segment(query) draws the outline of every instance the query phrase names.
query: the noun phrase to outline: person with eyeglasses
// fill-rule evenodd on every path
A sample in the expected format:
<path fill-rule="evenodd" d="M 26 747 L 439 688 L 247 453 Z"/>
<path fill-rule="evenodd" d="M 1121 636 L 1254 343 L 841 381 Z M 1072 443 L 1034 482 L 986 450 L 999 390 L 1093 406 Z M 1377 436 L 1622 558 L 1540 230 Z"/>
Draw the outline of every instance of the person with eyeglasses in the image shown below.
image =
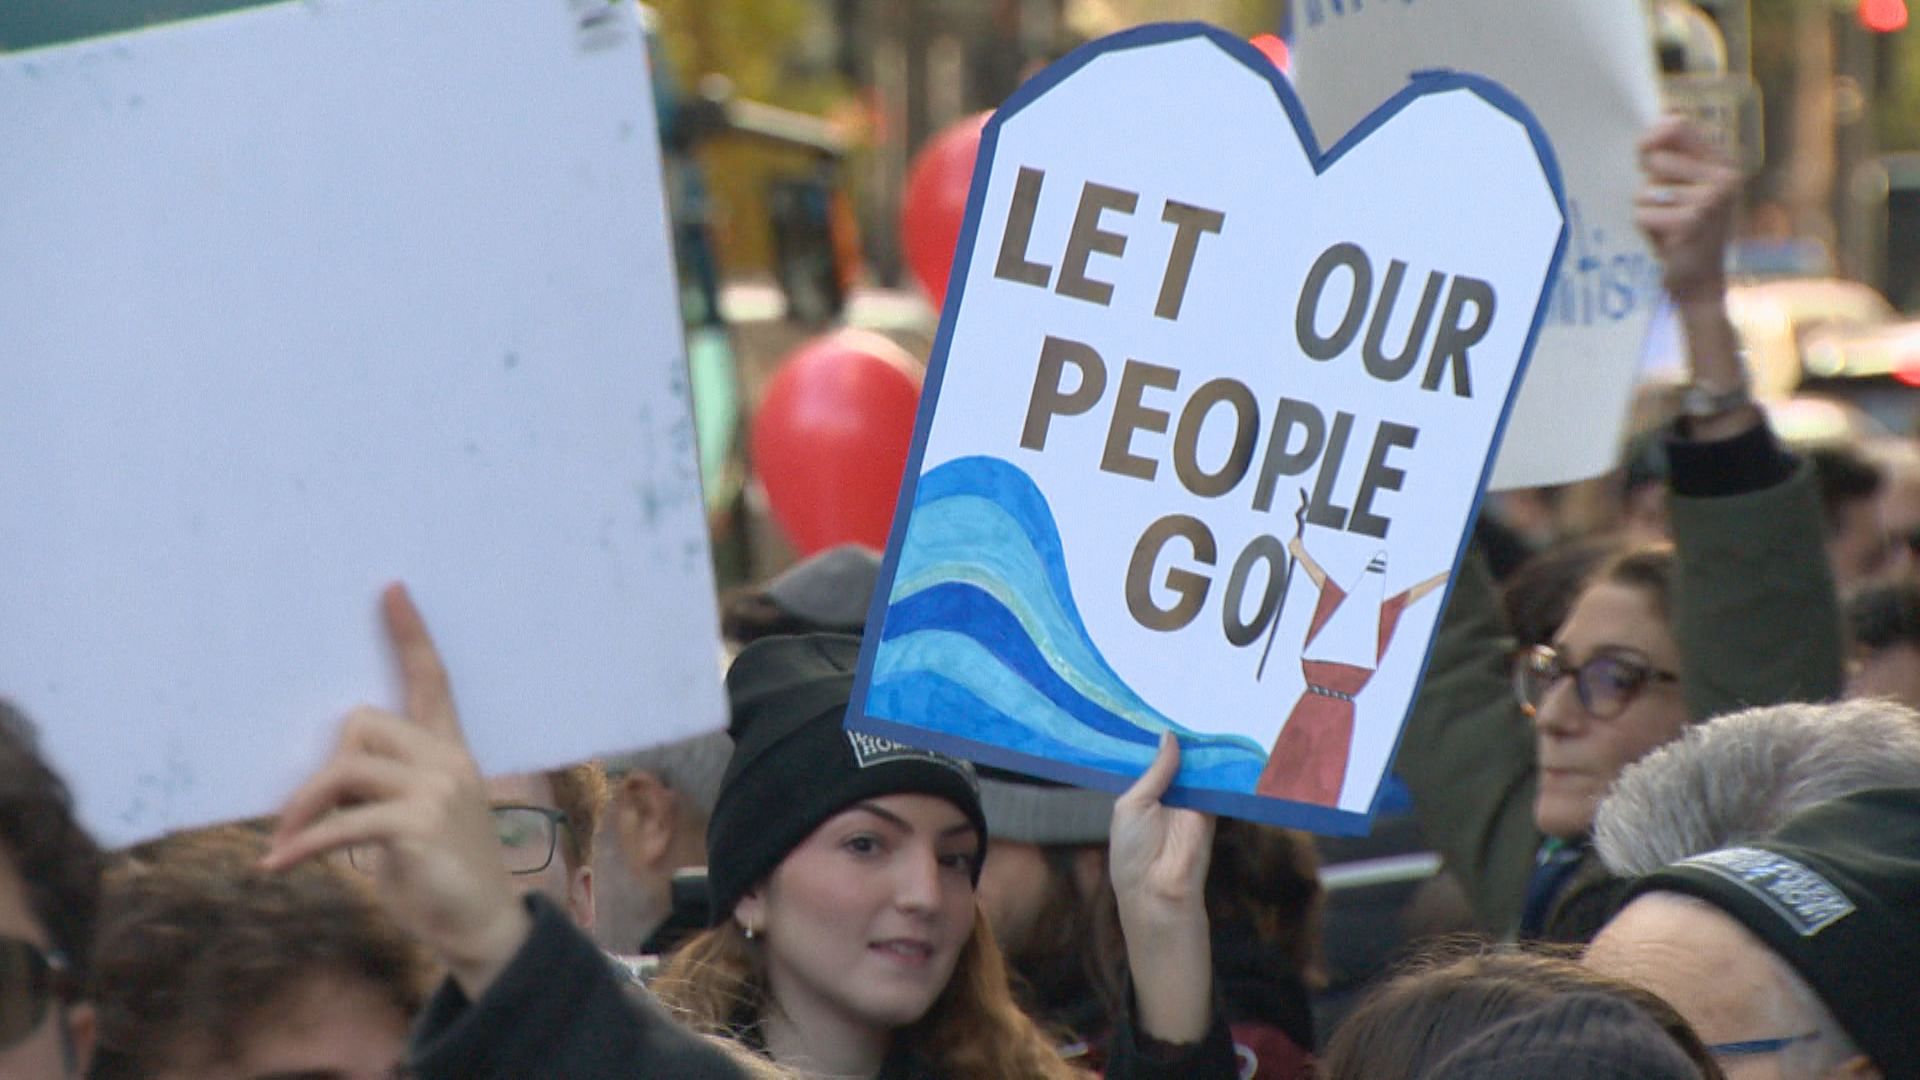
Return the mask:
<path fill-rule="evenodd" d="M 495 778 L 487 783 L 496 835 L 514 885 L 523 894 L 539 891 L 564 909 L 582 930 L 592 933 L 598 917 L 593 845 L 600 812 L 606 801 L 607 783 L 598 764 L 585 763 L 567 768 Z"/>
<path fill-rule="evenodd" d="M 594 831 L 606 797 L 606 777 L 598 765 L 590 762 L 563 769 L 503 776 L 486 781 L 493 825 L 501 858 L 519 894 L 541 893 L 566 912 L 581 929 L 592 933 L 597 915 L 593 858 Z M 365 846 L 348 849 L 349 864 L 365 873 L 375 873 L 380 853 L 376 848 Z"/>
<path fill-rule="evenodd" d="M 1606 914 L 1575 919 L 1566 907 L 1590 880 L 1601 890 L 1589 899 L 1610 908 L 1608 879 L 1593 870 L 1587 839 L 1598 804 L 1622 769 L 1676 737 L 1693 719 L 1681 690 L 1681 651 L 1671 627 L 1673 554 L 1666 548 L 1628 552 L 1603 567 L 1578 595 L 1553 644 L 1537 646 L 1521 656 L 1514 667 L 1514 690 L 1523 712 L 1534 722 L 1538 777 L 1533 819 L 1545 837 L 1522 914 L 1521 933 L 1529 938 L 1585 937 Z"/>
<path fill-rule="evenodd" d="M 636 1001 L 599 950 L 560 907 L 541 893 L 520 894 L 505 863 L 488 793 L 462 733 L 449 678 L 422 617 L 403 588 L 395 584 L 381 596 L 382 615 L 401 676 L 404 703 L 398 712 L 363 705 L 344 718 L 334 751 L 325 764 L 289 797 L 277 819 L 261 868 L 277 873 L 343 852 L 367 870 L 387 910 L 432 952 L 446 973 L 412 1032 L 404 1069 L 413 1080 L 566 1076 L 670 1076 L 680 1080 L 730 1080 L 751 1074 L 725 1052 L 676 1025 L 662 1010 Z"/>
<path fill-rule="evenodd" d="M 75 818 L 69 791 L 40 755 L 27 721 L 4 701 L 0 701 L 0 1076 L 14 1080 L 63 1080 L 85 1076 L 93 1056 L 97 1019 L 95 1008 L 83 997 L 99 909 L 104 856 Z"/>
<path fill-rule="evenodd" d="M 1812 468 L 1780 445 L 1748 393 L 1748 376 L 1726 308 L 1723 259 L 1741 179 L 1684 120 L 1669 116 L 1650 130 L 1639 148 L 1645 181 L 1636 218 L 1663 266 L 1664 282 L 1686 337 L 1690 377 L 1681 415 L 1664 438 L 1673 545 L 1631 550 L 1607 559 L 1577 592 L 1563 622 L 1544 644 L 1513 658 L 1509 633 L 1483 559 L 1463 560 L 1396 763 L 1426 832 L 1465 885 L 1481 927 L 1494 934 L 1563 942 L 1585 942 L 1618 907 L 1625 890 L 1594 854 L 1589 835 L 1597 805 L 1619 772 L 1693 723 L 1737 708 L 1837 696 L 1843 672 L 1839 608 L 1826 555 L 1822 513 Z"/>

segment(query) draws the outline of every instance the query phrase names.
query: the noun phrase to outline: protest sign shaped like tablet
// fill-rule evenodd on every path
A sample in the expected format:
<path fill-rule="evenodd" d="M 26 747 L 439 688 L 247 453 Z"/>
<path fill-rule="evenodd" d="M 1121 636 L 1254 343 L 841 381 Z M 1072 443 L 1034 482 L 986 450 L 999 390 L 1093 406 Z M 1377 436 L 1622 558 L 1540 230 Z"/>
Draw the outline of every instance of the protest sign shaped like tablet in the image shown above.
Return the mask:
<path fill-rule="evenodd" d="M 892 537 L 871 615 L 849 722 L 854 728 L 1084 785 L 1120 790 L 1151 761 L 1162 731 L 1179 735 L 1184 763 L 1170 802 L 1332 833 L 1363 830 L 1403 724 L 1540 316 L 1543 290 L 1563 243 L 1565 216 L 1553 154 L 1522 104 L 1477 76 L 1421 77 L 1330 150 L 1321 151 L 1281 75 L 1247 43 L 1213 28 L 1187 24 L 1138 28 L 1087 46 L 1040 74 L 991 119 L 985 133 Z"/>

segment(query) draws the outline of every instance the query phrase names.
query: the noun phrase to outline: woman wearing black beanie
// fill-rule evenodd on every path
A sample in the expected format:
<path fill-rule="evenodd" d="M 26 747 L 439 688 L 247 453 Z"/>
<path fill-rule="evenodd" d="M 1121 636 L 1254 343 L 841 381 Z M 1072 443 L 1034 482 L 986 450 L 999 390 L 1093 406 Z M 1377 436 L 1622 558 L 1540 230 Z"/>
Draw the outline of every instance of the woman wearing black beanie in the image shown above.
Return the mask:
<path fill-rule="evenodd" d="M 709 871 L 715 926 L 683 946 L 652 989 L 695 1030 L 738 1040 L 804 1075 L 958 1080 L 1085 1075 L 1058 1055 L 1052 1038 L 1013 1004 L 1002 958 L 974 898 L 987 836 L 973 769 L 961 761 L 842 728 L 860 641 L 838 634 L 757 641 L 739 656 L 727 678 L 736 748 L 708 829 Z M 1202 896 L 1211 823 L 1200 814 L 1159 807 L 1157 797 L 1177 767 L 1177 752 L 1166 746 L 1157 764 L 1115 809 L 1114 875 L 1123 924 L 1140 943 L 1133 967 L 1135 1015 L 1117 1037 L 1107 1076 L 1205 1078 L 1237 1075 L 1231 1045 L 1211 1007 L 1208 943 Z"/>

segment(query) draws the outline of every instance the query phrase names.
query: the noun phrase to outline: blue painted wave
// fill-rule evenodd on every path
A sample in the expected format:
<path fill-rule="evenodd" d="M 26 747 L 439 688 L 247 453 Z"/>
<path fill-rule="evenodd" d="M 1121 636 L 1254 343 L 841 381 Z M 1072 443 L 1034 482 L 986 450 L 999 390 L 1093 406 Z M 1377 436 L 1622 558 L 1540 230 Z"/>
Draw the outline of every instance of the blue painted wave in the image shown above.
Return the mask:
<path fill-rule="evenodd" d="M 1152 759 L 1162 732 L 1173 731 L 1183 746 L 1182 786 L 1250 793 L 1266 760 L 1266 749 L 1246 737 L 1196 732 L 1177 724 L 1139 697 L 1112 669 L 1090 637 L 1072 596 L 1057 526 L 1044 496 L 1020 468 L 994 457 L 974 456 L 947 462 L 921 478 L 899 560 L 870 684 L 868 714 L 1036 757 L 1117 773 L 1137 773 Z"/>

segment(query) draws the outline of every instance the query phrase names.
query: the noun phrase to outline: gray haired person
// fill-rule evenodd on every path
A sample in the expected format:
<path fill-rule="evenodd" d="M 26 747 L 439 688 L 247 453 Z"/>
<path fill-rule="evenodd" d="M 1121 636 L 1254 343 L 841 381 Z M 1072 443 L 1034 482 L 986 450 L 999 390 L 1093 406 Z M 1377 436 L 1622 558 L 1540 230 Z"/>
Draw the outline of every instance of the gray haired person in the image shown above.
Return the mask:
<path fill-rule="evenodd" d="M 725 732 L 714 732 L 603 760 L 609 784 L 609 799 L 600 821 L 594 851 L 598 914 L 593 935 L 602 947 L 619 954 L 658 953 L 674 942 L 659 933 L 680 915 L 689 932 L 705 927 L 705 911 L 675 912 L 674 876 L 705 866 L 705 834 L 733 746 Z"/>
<path fill-rule="evenodd" d="M 1920 713 L 1884 699 L 1829 704 L 1790 703 L 1732 713 L 1694 727 L 1625 770 L 1597 811 L 1594 830 L 1596 848 L 1609 871 L 1621 877 L 1639 877 L 1682 859 L 1770 835 L 1795 813 L 1841 796 L 1873 788 L 1920 786 Z"/>
<path fill-rule="evenodd" d="M 595 845 L 596 941 L 613 954 L 663 956 L 707 924 L 705 889 L 706 831 L 734 745 L 724 731 L 602 760 L 611 787 Z M 880 569 L 879 552 L 850 543 L 832 548 L 801 561 L 767 581 L 729 590 L 721 599 L 721 621 L 729 665 L 735 650 L 763 637 L 818 632 L 861 633 Z"/>
<path fill-rule="evenodd" d="M 1853 791 L 1796 814 L 1770 835 L 1687 857 L 1636 880 L 1623 910 L 1594 938 L 1582 961 L 1594 970 L 1634 982 L 1666 999 L 1693 1025 L 1731 1075 L 1800 1080 L 1920 1080 L 1920 979 L 1920 918 L 1920 787 Z"/>

